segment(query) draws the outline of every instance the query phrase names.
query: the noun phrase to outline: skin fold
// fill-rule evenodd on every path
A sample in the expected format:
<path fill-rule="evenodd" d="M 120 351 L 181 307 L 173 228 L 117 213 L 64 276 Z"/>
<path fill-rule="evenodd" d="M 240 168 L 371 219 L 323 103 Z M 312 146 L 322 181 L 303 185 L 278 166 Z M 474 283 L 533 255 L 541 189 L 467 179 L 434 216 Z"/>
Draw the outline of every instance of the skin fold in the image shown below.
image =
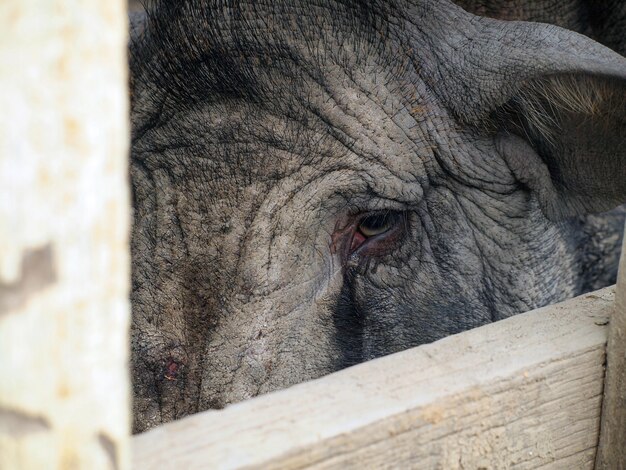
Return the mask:
<path fill-rule="evenodd" d="M 622 54 L 626 55 L 626 3 L 621 0 L 456 0 L 454 2 L 472 14 L 505 20 L 517 20 L 550 23 L 588 36 Z"/>
<path fill-rule="evenodd" d="M 135 432 L 206 409 L 217 408 L 456 333 L 614 283 L 625 212 L 617 207 L 626 199 L 624 90 L 626 85 L 626 59 L 595 40 L 553 25 L 503 20 L 522 19 L 541 21 L 536 9 L 518 9 L 519 18 L 503 17 L 495 2 L 464 4 L 479 17 L 445 0 L 357 1 L 302 0 L 264 2 L 179 0 L 155 2 L 147 17 L 133 18 L 131 47 L 133 232 L 132 237 L 132 362 Z M 613 27 L 595 16 L 593 33 L 615 43 Z M 571 16 L 551 11 L 553 22 L 569 28 Z"/>

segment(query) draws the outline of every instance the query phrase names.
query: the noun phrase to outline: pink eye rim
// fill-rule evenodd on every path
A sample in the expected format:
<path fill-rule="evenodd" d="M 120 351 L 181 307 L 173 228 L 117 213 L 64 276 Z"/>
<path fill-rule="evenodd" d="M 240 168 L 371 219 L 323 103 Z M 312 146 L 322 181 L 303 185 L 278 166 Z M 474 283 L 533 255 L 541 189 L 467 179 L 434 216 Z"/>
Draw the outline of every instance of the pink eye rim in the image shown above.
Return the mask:
<path fill-rule="evenodd" d="M 384 211 L 375 211 L 362 213 L 351 217 L 342 224 L 338 222 L 332 235 L 330 248 L 332 253 L 340 252 L 346 260 L 354 255 L 362 257 L 382 257 L 396 249 L 408 230 L 408 211 L 386 210 Z"/>

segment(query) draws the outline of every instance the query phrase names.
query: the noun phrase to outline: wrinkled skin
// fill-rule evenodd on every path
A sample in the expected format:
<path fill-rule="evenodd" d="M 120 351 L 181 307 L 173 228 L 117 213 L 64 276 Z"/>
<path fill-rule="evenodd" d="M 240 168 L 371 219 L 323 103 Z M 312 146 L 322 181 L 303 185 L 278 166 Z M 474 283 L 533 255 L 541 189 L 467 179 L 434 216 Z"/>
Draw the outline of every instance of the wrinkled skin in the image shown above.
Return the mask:
<path fill-rule="evenodd" d="M 481 325 L 606 285 L 614 281 L 624 211 L 592 216 L 625 202 L 624 95 L 626 61 L 618 54 L 583 36 L 553 26 L 478 18 L 445 1 L 414 0 L 364 3 L 356 1 L 224 2 L 181 0 L 162 4 L 150 21 L 137 28 L 131 51 L 133 138 L 131 168 L 135 214 L 132 241 L 133 269 L 132 361 L 136 432 L 204 409 L 216 408 Z"/>

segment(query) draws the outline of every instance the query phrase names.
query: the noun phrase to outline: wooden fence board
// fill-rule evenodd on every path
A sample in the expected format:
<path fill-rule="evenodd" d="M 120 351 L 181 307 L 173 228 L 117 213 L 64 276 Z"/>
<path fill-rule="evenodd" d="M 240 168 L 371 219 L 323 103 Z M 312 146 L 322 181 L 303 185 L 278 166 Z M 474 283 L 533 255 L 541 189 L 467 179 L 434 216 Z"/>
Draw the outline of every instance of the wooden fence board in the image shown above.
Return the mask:
<path fill-rule="evenodd" d="M 527 313 L 430 344 L 347 369 L 317 380 L 228 407 L 224 410 L 206 412 L 156 428 L 133 439 L 134 469 L 192 468 L 463 468 L 592 468 L 597 445 L 604 371 L 603 367 L 607 335 L 607 322 L 614 303 L 614 288 L 609 288 L 565 302 Z"/>
<path fill-rule="evenodd" d="M 601 433 L 596 464 L 597 470 L 626 469 L 626 238 L 624 238 L 617 287 L 615 310 L 611 318 L 607 350 L 607 370 L 605 380 Z"/>
<path fill-rule="evenodd" d="M 130 205 L 127 183 L 128 115 L 127 66 L 127 21 L 125 0 L 0 0 L 0 464 L 0 469 L 127 469 L 129 458 L 128 302 L 129 276 L 128 230 Z"/>

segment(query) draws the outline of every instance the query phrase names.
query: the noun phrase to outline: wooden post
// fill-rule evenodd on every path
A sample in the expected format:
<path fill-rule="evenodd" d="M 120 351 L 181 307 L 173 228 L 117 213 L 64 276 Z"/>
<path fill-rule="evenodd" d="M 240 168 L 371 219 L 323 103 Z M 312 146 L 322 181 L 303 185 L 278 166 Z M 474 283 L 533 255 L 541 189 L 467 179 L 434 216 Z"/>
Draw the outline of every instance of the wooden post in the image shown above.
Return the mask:
<path fill-rule="evenodd" d="M 603 470 L 626 469 L 626 237 L 623 244 L 616 294 L 615 310 L 611 317 L 607 350 L 607 368 L 605 381 L 600 438 L 596 462 L 596 469 Z"/>
<path fill-rule="evenodd" d="M 128 125 L 126 46 L 126 0 L 1 0 L 0 5 L 0 234 L 0 469 L 127 469 L 129 460 L 128 299 L 129 282 L 127 157 Z"/>

